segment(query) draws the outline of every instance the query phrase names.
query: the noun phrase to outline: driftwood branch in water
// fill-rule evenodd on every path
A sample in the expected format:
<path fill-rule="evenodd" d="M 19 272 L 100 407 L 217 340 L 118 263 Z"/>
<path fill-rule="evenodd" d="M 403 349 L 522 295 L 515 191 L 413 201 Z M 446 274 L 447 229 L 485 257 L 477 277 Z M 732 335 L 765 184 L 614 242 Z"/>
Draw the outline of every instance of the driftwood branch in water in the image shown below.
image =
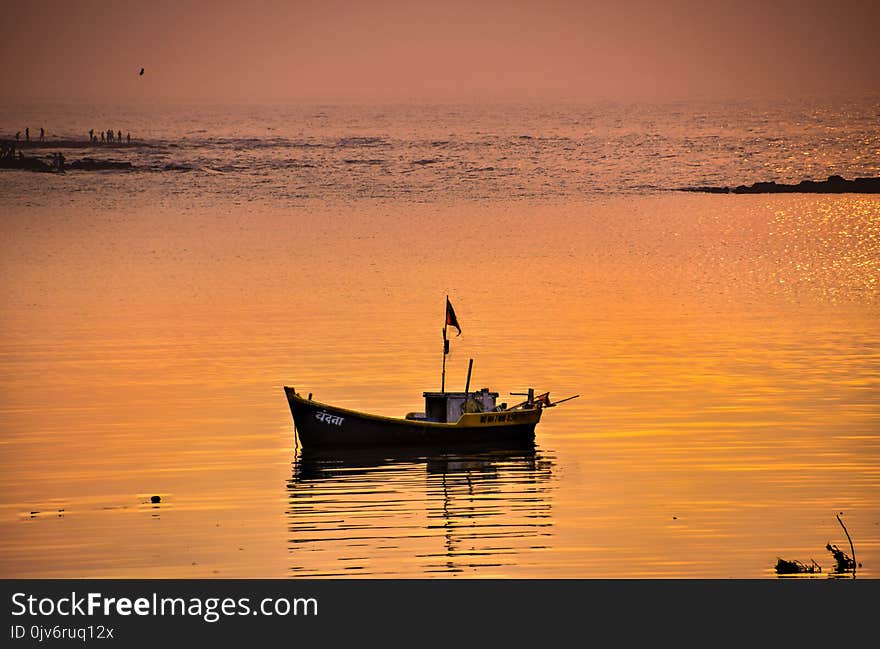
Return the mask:
<path fill-rule="evenodd" d="M 835 516 L 842 527 L 848 539 L 851 548 L 852 556 L 852 564 L 853 576 L 855 576 L 857 564 L 856 561 L 856 557 L 852 540 L 850 535 L 846 527 L 842 521 L 839 514 Z"/>

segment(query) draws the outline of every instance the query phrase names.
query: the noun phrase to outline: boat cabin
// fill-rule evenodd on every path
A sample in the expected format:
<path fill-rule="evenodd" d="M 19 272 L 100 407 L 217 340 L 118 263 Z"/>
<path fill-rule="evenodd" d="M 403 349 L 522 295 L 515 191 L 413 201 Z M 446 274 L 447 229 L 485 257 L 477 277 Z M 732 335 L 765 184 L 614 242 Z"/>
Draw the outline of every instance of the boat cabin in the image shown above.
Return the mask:
<path fill-rule="evenodd" d="M 424 392 L 425 404 L 425 411 L 421 413 L 410 413 L 406 415 L 406 419 L 445 423 L 456 423 L 464 412 L 488 412 L 497 410 L 496 401 L 500 393 L 490 392 L 488 388 L 482 388 L 479 392 Z"/>

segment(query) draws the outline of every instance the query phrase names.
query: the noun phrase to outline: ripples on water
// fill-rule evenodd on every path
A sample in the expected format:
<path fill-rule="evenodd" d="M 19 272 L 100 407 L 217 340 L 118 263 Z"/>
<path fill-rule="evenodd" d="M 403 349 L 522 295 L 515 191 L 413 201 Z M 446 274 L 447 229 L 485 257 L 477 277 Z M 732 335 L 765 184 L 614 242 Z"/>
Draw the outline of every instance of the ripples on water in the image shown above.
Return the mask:
<path fill-rule="evenodd" d="M 146 110 L 119 108 L 113 117 L 86 106 L 37 105 L 0 111 L 0 125 L 13 134 L 20 123 L 38 121 L 47 124 L 50 138 L 86 140 L 99 112 L 136 138 L 132 146 L 65 150 L 68 160 L 86 156 L 132 161 L 140 178 L 131 183 L 108 174 L 76 173 L 76 181 L 28 177 L 14 182 L 39 204 L 52 199 L 42 194 L 46 186 L 101 195 L 101 200 L 121 207 L 135 193 L 160 185 L 155 199 L 187 200 L 210 204 L 217 195 L 234 202 L 297 202 L 309 199 L 438 201 L 444 199 L 572 198 L 591 193 L 654 191 L 693 185 L 736 185 L 768 180 L 795 182 L 838 174 L 848 177 L 880 176 L 880 144 L 876 98 L 861 101 L 716 104 L 686 103 L 654 105 L 594 104 L 531 105 L 517 104 L 445 106 L 173 107 Z"/>
<path fill-rule="evenodd" d="M 190 131 L 176 133 L 178 113 L 120 113 L 152 143 L 130 153 L 149 169 L 180 161 L 193 171 L 46 174 L 0 173 L 7 211 L 0 223 L 0 427 L 0 576 L 242 577 L 286 575 L 604 577 L 772 577 L 777 556 L 828 565 L 825 543 L 845 544 L 834 514 L 842 511 L 869 578 L 880 564 L 880 339 L 877 334 L 880 263 L 880 200 L 871 196 L 733 196 L 655 192 L 651 187 L 878 174 L 876 103 L 827 109 L 815 106 L 664 107 L 355 109 L 336 108 L 206 111 Z M 533 387 L 581 397 L 547 413 L 538 427 L 535 450 L 324 456 L 295 451 L 284 383 L 343 406 L 395 417 L 418 408 L 421 391 L 439 384 L 439 326 L 446 293 L 453 299 L 464 333 L 453 342 L 447 381 L 463 383 L 468 358 L 475 358 L 474 385 L 510 392 Z M 50 134 L 88 132 L 89 111 L 42 112 Z"/>
<path fill-rule="evenodd" d="M 532 445 L 509 449 L 459 450 L 436 451 L 388 449 L 384 452 L 317 453 L 305 451 L 295 461 L 289 488 L 289 526 L 293 574 L 312 576 L 398 576 L 402 570 L 414 574 L 453 573 L 508 575 L 520 568 L 533 570 L 552 533 L 552 459 Z"/>

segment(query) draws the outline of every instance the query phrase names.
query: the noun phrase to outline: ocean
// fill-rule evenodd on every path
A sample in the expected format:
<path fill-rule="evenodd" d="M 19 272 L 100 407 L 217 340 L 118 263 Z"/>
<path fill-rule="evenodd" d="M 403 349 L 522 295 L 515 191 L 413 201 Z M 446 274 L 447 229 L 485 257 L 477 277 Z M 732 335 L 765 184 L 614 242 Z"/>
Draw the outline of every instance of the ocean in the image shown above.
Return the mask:
<path fill-rule="evenodd" d="M 837 577 L 828 543 L 852 553 L 838 515 L 852 538 L 860 578 L 880 575 L 880 197 L 854 194 L 733 195 L 680 192 L 681 187 L 880 176 L 880 100 L 635 104 L 93 106 L 45 104 L 0 107 L 2 138 L 46 128 L 44 147 L 22 146 L 26 155 L 130 162 L 131 170 L 42 173 L 0 170 L 0 432 L 0 577 L 25 577 L 775 578 L 778 558 L 821 566 L 809 578 Z M 463 390 L 469 358 L 475 359 L 471 387 L 490 387 L 511 403 L 526 388 L 574 399 L 547 411 L 537 428 L 534 448 L 320 455 L 299 448 L 282 387 L 288 384 L 320 401 L 393 417 L 422 408 L 422 391 L 439 389 L 446 295 L 462 324 L 447 360 L 447 385 Z M 89 129 L 131 133 L 131 144 L 86 145 Z"/>

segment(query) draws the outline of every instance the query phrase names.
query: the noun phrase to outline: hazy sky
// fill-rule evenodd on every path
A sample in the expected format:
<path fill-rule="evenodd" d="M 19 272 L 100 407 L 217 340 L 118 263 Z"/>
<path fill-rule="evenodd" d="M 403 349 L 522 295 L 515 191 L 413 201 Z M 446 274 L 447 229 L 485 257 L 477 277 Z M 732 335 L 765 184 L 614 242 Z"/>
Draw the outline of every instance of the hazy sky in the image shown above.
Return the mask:
<path fill-rule="evenodd" d="M 3 3 L 3 36 L 0 40 L 0 77 L 5 101 L 52 98 L 94 101 L 206 100 L 365 101 L 579 98 L 632 101 L 753 96 L 858 95 L 880 91 L 880 1 L 821 0 L 800 2 L 683 0 L 674 2 L 518 0 L 496 1 L 347 0 L 229 1 L 172 0 L 17 0 Z"/>

